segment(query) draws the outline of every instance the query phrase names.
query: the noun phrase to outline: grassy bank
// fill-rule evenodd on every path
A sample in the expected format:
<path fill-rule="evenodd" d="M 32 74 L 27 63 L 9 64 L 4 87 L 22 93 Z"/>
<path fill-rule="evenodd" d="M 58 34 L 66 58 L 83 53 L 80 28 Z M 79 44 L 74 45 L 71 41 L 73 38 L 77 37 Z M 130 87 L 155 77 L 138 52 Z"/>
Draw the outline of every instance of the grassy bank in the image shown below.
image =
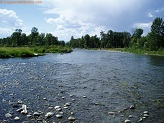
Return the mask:
<path fill-rule="evenodd" d="M 157 55 L 164 56 L 164 50 L 152 51 L 150 51 L 142 49 L 128 48 L 124 48 L 120 51 L 124 52 L 128 52 L 138 54 L 144 54 L 153 55 Z"/>
<path fill-rule="evenodd" d="M 33 48 L 27 47 L 0 47 L 0 58 L 5 58 L 20 57 L 32 57 L 40 55 L 43 55 L 45 53 L 68 53 L 72 51 L 72 49 L 68 47 L 64 47 L 58 46 L 56 47 L 31 47 Z"/>
<path fill-rule="evenodd" d="M 157 55 L 164 56 L 164 49 L 163 49 L 156 51 L 150 51 L 142 49 L 130 48 L 100 48 L 102 49 L 98 48 L 94 48 L 91 50 L 108 50 L 122 52 L 126 52 L 138 54 L 144 54 L 153 55 Z"/>

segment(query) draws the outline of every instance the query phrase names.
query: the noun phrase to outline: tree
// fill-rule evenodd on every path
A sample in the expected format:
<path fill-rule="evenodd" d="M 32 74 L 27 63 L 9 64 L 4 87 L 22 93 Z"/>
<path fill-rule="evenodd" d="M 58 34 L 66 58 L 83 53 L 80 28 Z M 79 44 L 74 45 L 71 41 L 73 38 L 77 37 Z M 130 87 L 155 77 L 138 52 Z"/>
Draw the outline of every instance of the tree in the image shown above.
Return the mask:
<path fill-rule="evenodd" d="M 163 22 L 162 18 L 158 17 L 153 21 L 151 28 L 151 31 L 149 35 L 149 41 L 150 39 L 149 44 L 151 45 L 151 49 L 154 50 L 156 50 L 160 48 L 164 48 L 164 20 Z M 153 44 L 155 44 L 155 45 L 153 48 Z"/>

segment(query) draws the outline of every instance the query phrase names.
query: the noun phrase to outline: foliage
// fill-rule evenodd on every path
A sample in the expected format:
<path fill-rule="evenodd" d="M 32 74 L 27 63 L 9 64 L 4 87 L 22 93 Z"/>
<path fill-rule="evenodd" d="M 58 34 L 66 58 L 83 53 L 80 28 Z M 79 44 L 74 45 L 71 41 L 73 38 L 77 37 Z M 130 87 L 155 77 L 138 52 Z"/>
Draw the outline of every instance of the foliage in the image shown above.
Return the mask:
<path fill-rule="evenodd" d="M 0 46 L 13 47 L 22 47 L 26 46 L 30 47 L 43 46 L 54 46 L 52 45 L 59 46 L 65 46 L 65 42 L 64 41 L 60 41 L 59 42 L 58 37 L 53 36 L 51 33 L 47 33 L 45 37 L 45 34 L 43 33 L 39 34 L 38 29 L 35 27 L 33 27 L 31 31 L 31 34 L 27 36 L 24 32 L 23 34 L 21 29 L 16 29 L 15 32 L 13 32 L 11 36 L 6 38 L 0 39 Z"/>
<path fill-rule="evenodd" d="M 159 51 L 160 54 L 162 49 L 164 48 L 164 22 L 162 19 L 162 18 L 157 17 L 153 22 L 151 28 L 151 32 L 147 34 L 149 35 L 143 36 L 142 37 L 143 31 L 143 29 L 138 28 L 134 30 L 132 35 L 128 32 L 115 32 L 111 30 L 110 30 L 106 33 L 103 31 L 100 32 L 100 38 L 96 36 L 98 35 L 93 36 L 89 36 L 87 33 L 86 35 L 81 37 L 81 38 L 76 39 L 72 36 L 70 40 L 71 41 L 66 44 L 74 48 L 87 48 L 85 49 L 92 48 L 106 48 L 124 48 L 127 50 L 128 47 L 129 49 L 129 51 L 141 54 L 143 54 L 143 52 L 149 52 L 149 54 L 151 50 L 153 55 L 154 53 L 152 52 L 158 53 L 154 51 Z"/>

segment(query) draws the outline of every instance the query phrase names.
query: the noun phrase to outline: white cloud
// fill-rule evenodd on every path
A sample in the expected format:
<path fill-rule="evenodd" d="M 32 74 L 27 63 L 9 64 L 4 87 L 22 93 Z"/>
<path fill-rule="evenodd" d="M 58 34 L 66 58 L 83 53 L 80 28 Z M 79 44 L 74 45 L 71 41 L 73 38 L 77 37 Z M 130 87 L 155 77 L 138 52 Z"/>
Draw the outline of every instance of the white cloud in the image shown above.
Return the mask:
<path fill-rule="evenodd" d="M 150 28 L 152 24 L 152 22 L 147 22 L 149 23 L 135 23 L 133 26 L 133 27 L 138 28 Z"/>
<path fill-rule="evenodd" d="M 153 17 L 153 14 L 151 13 L 147 13 L 147 16 L 151 18 Z"/>
<path fill-rule="evenodd" d="M 0 38 L 2 38 L 10 35 L 7 35 L 12 33 L 12 30 L 8 28 L 0 28 Z"/>
<path fill-rule="evenodd" d="M 152 22 L 147 22 L 149 23 L 135 23 L 133 26 L 133 28 L 140 28 L 144 30 L 144 35 L 147 35 L 148 31 L 149 33 L 151 28 Z"/>
<path fill-rule="evenodd" d="M 127 31 L 126 29 L 129 27 L 125 26 L 126 24 L 131 23 L 132 25 L 133 20 L 138 17 L 136 17 L 136 12 L 141 11 L 140 8 L 142 8 L 145 3 L 143 0 L 125 0 L 122 2 L 119 0 L 68 0 L 45 0 L 44 2 L 43 0 L 43 5 L 46 9 L 47 8 L 44 12 L 46 14 L 52 15 L 52 17 L 47 18 L 46 21 L 47 23 L 52 25 L 56 29 L 60 31 L 60 32 L 64 31 L 65 35 L 70 34 L 69 37 L 73 34 L 76 37 L 88 34 L 92 35 L 99 34 L 101 30 L 105 30 L 106 31 L 112 29 L 114 29 L 114 31 L 118 31 L 122 30 Z M 63 36 L 64 38 L 64 33 Z"/>
<path fill-rule="evenodd" d="M 10 36 L 13 31 L 18 28 L 22 28 L 23 26 L 23 22 L 16 14 L 13 10 L 1 9 L 0 10 L 0 27 L 1 25 L 0 31 L 1 29 L 0 33 L 0 37 L 3 37 Z"/>

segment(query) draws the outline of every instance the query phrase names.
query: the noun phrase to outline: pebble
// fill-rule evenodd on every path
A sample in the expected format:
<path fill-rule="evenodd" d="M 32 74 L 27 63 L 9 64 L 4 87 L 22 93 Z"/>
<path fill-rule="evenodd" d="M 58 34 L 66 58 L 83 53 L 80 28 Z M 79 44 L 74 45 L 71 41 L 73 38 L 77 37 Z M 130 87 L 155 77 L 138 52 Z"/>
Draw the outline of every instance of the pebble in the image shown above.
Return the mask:
<path fill-rule="evenodd" d="M 143 120 L 141 117 L 138 122 L 142 122 Z"/>
<path fill-rule="evenodd" d="M 61 111 L 63 109 L 59 106 L 55 106 L 56 111 Z"/>
<path fill-rule="evenodd" d="M 55 109 L 62 108 L 60 106 L 56 106 L 54 107 Z"/>
<path fill-rule="evenodd" d="M 70 95 L 70 97 L 73 97 L 73 95 Z"/>
<path fill-rule="evenodd" d="M 70 106 L 72 104 L 70 103 L 65 103 L 65 106 Z"/>
<path fill-rule="evenodd" d="M 32 117 L 32 115 L 28 114 L 27 116 L 28 118 Z"/>
<path fill-rule="evenodd" d="M 149 117 L 149 115 L 147 114 L 142 115 L 145 117 Z"/>
<path fill-rule="evenodd" d="M 115 115 L 115 112 L 108 112 L 108 114 L 113 115 Z"/>
<path fill-rule="evenodd" d="M 34 112 L 33 115 L 36 116 L 40 116 L 40 113 L 36 112 Z"/>
<path fill-rule="evenodd" d="M 67 120 L 71 121 L 75 121 L 75 118 L 71 116 L 67 118 L 69 119 Z"/>
<path fill-rule="evenodd" d="M 150 113 L 147 111 L 142 112 L 145 114 L 146 114 Z"/>
<path fill-rule="evenodd" d="M 53 116 L 55 114 L 51 112 L 47 112 L 49 113 L 46 113 L 45 117 L 48 118 Z"/>
<path fill-rule="evenodd" d="M 13 119 L 15 120 L 19 120 L 21 119 L 17 116 Z"/>
<path fill-rule="evenodd" d="M 126 118 L 125 123 L 131 123 L 131 121 L 127 119 Z"/>
<path fill-rule="evenodd" d="M 62 115 L 61 114 L 57 114 L 56 117 L 58 118 L 62 118 Z"/>
<path fill-rule="evenodd" d="M 65 113 L 62 112 L 58 112 L 62 115 Z"/>
<path fill-rule="evenodd" d="M 8 113 L 6 114 L 5 115 L 6 118 L 12 117 L 12 114 Z"/>
<path fill-rule="evenodd" d="M 74 115 L 74 112 L 71 112 L 71 115 Z"/>
<path fill-rule="evenodd" d="M 133 118 L 133 116 L 131 115 L 129 115 L 129 118 Z"/>
<path fill-rule="evenodd" d="M 48 109 L 53 109 L 53 107 L 48 107 Z"/>
<path fill-rule="evenodd" d="M 68 107 L 66 106 L 62 107 L 65 109 L 68 109 Z"/>
<path fill-rule="evenodd" d="M 131 104 L 130 109 L 135 109 L 134 105 L 132 105 Z"/>
<path fill-rule="evenodd" d="M 23 102 L 24 101 L 18 100 L 18 104 L 22 104 Z"/>
<path fill-rule="evenodd" d="M 86 96 L 83 96 L 83 98 L 86 98 Z"/>
<path fill-rule="evenodd" d="M 75 101 L 75 99 L 72 99 L 72 101 Z"/>
<path fill-rule="evenodd" d="M 48 100 L 45 98 L 43 98 L 43 100 Z"/>

